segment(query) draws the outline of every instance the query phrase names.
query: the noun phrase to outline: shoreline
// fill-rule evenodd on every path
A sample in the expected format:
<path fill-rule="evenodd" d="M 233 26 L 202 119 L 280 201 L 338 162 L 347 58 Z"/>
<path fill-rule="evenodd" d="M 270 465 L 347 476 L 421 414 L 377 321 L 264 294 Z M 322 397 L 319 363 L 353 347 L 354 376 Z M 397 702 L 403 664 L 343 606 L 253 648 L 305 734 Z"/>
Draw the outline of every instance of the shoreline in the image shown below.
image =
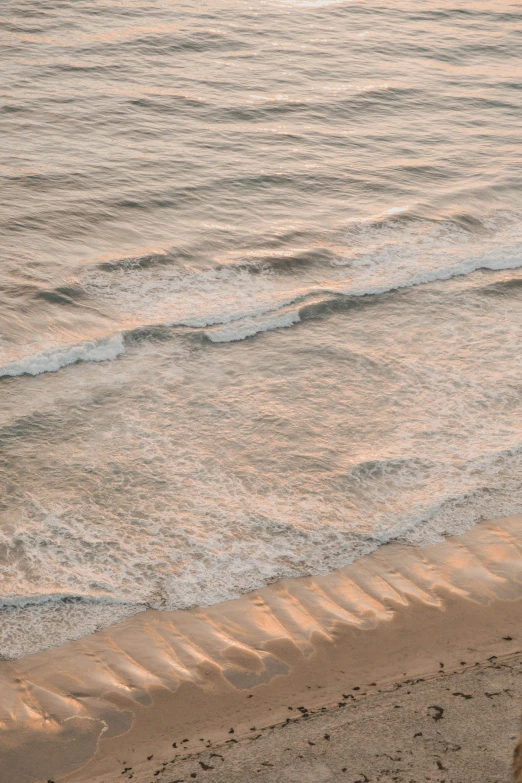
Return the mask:
<path fill-rule="evenodd" d="M 77 642 L 14 661 L 0 661 L 0 752 L 3 759 L 0 783 L 109 783 L 129 777 L 136 783 L 151 783 L 158 777 L 166 783 L 176 780 L 178 766 L 193 763 L 181 758 L 219 747 L 242 746 L 253 732 L 282 724 L 303 725 L 303 718 L 316 713 L 332 716 L 367 705 L 369 716 L 377 699 L 385 699 L 399 682 L 421 691 L 427 681 L 434 687 L 446 677 L 476 677 L 478 671 L 504 671 L 506 666 L 492 667 L 494 660 L 518 660 L 522 647 L 522 515 L 492 522 L 482 522 L 461 536 L 421 548 L 391 544 L 329 575 L 281 581 L 235 600 L 203 609 L 171 612 L 147 611 Z M 233 767 L 220 773 L 199 756 L 197 778 L 235 781 Z M 324 755 L 323 770 L 309 780 L 336 780 Z M 510 711 L 509 748 L 519 730 Z M 513 687 L 512 703 L 518 717 L 520 705 Z M 478 728 L 481 716 L 471 716 Z"/>

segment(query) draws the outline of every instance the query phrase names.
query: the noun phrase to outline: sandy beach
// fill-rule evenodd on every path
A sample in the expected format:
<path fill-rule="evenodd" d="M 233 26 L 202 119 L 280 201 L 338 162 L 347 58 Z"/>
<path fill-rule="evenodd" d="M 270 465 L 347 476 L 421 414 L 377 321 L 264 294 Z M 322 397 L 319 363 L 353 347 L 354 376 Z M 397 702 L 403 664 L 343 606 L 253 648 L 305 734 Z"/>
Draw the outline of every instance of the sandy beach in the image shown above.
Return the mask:
<path fill-rule="evenodd" d="M 7 0 L 1 8 L 0 129 L 0 783 L 522 783 L 522 57 L 522 1 L 372 0 Z"/>
<path fill-rule="evenodd" d="M 217 781 L 425 781 L 508 783 L 521 705 L 522 516 L 480 523 L 465 534 L 428 547 L 390 545 L 332 574 L 279 582 L 233 601 L 202 609 L 172 612 L 146 611 L 87 638 L 14 661 L 1 661 L 1 783 L 106 783 L 126 779 L 144 783 L 200 780 Z"/>
<path fill-rule="evenodd" d="M 497 658 L 464 671 L 395 683 L 387 690 L 367 695 L 345 706 L 303 713 L 298 719 L 247 735 L 236 744 L 224 744 L 166 763 L 149 760 L 149 770 L 128 770 L 121 779 L 177 781 L 187 783 L 194 779 L 218 783 L 242 783 L 253 779 L 262 783 L 321 783 L 329 781 L 349 781 L 353 783 L 367 783 L 371 781 L 422 781 L 466 783 L 471 780 L 481 783 L 511 780 L 510 760 L 519 713 L 519 683 L 522 672 L 522 656 L 515 654 Z M 129 766 L 122 758 L 122 771 Z"/>

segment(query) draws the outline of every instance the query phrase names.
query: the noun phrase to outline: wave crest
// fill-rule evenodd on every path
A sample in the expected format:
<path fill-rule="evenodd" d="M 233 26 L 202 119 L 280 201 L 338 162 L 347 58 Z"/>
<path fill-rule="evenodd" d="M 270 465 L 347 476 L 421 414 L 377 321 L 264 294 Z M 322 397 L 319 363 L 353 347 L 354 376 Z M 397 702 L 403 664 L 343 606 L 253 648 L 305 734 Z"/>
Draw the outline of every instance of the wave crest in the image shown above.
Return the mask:
<path fill-rule="evenodd" d="M 30 375 L 34 376 L 47 372 L 54 372 L 65 366 L 80 362 L 96 362 L 112 360 L 124 353 L 125 349 L 123 335 L 118 333 L 110 337 L 98 340 L 85 342 L 81 344 L 59 348 L 51 348 L 34 355 L 28 356 L 0 367 L 0 377 L 11 376 Z"/>

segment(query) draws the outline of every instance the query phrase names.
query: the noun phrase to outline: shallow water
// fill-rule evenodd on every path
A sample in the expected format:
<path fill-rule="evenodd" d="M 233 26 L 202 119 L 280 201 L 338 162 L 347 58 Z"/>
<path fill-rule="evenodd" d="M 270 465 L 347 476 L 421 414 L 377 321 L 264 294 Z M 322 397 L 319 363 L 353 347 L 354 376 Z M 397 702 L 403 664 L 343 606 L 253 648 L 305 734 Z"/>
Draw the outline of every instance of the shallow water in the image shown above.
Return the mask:
<path fill-rule="evenodd" d="M 2 19 L 2 167 L 0 305 L 0 567 L 6 655 L 20 655 L 84 634 L 145 607 L 173 608 L 218 602 L 283 576 L 328 572 L 396 537 L 420 545 L 521 508 L 522 449 L 522 157 L 520 143 L 522 14 L 518 3 L 464 2 L 266 2 L 64 2 L 11 2 Z M 65 637 L 41 619 L 67 613 Z"/>

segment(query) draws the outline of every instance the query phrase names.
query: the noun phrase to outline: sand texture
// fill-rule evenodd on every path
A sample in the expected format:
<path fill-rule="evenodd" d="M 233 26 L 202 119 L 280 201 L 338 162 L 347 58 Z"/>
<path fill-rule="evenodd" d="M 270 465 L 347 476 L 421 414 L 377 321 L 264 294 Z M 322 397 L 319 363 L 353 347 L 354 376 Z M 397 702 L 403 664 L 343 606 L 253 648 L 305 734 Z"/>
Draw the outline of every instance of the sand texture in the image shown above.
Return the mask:
<path fill-rule="evenodd" d="M 421 549 L 392 544 L 330 575 L 282 581 L 234 601 L 194 611 L 144 612 L 80 641 L 14 661 L 0 661 L 0 783 L 38 783 L 50 780 L 71 783 L 110 783 L 128 778 L 141 783 L 201 780 L 314 780 L 481 781 L 508 783 L 522 697 L 518 681 L 522 602 L 522 516 L 481 523 L 463 536 Z M 443 752 L 446 743 L 462 749 Z M 207 754 L 182 761 L 183 755 Z"/>
<path fill-rule="evenodd" d="M 427 680 L 397 683 L 386 692 L 369 695 L 357 702 L 323 712 L 307 713 L 283 726 L 254 732 L 239 742 L 206 749 L 196 755 L 164 764 L 154 758 L 148 762 L 148 769 L 128 770 L 121 779 L 186 783 L 196 779 L 208 783 L 314 783 L 419 783 L 426 780 L 435 783 L 506 783 L 512 779 L 511 758 L 519 720 L 522 656 L 514 655 L 497 659 L 459 673 L 443 674 Z M 122 763 L 122 772 L 128 766 Z"/>

